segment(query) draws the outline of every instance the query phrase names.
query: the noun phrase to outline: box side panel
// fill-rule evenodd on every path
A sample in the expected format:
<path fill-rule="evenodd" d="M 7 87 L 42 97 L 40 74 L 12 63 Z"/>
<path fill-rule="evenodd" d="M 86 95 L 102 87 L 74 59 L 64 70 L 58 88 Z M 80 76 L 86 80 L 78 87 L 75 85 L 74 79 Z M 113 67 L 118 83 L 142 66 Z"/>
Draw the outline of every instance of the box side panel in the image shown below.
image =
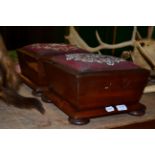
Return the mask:
<path fill-rule="evenodd" d="M 77 79 L 75 75 L 70 73 L 59 67 L 60 66 L 53 63 L 44 62 L 44 65 L 47 76 L 47 78 L 49 85 L 49 90 L 52 91 L 53 91 L 68 102 L 75 106 L 76 104 L 77 106 Z"/>
<path fill-rule="evenodd" d="M 137 70 L 137 71 L 107 72 L 100 74 L 94 74 L 84 75 L 80 77 L 79 82 L 79 92 L 78 96 L 79 96 L 78 100 L 78 104 L 80 109 L 92 108 L 121 104 L 133 104 L 138 102 L 139 101 L 142 94 L 144 88 L 147 83 L 148 79 L 148 72 Z"/>
<path fill-rule="evenodd" d="M 21 66 L 21 71 L 22 75 L 23 75 L 31 81 L 37 85 L 42 86 L 46 85 L 47 81 L 46 83 L 45 76 L 45 72 L 42 64 L 36 56 L 36 58 L 31 56 L 32 55 L 28 55 L 19 51 L 17 51 L 19 62 L 20 68 Z"/>

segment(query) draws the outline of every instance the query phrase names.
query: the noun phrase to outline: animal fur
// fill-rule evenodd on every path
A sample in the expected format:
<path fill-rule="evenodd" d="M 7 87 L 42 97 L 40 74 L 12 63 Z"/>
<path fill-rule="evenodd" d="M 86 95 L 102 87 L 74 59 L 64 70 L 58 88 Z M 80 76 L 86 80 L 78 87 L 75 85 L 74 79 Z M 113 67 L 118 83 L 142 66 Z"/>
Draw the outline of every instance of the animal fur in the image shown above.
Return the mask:
<path fill-rule="evenodd" d="M 16 107 L 24 109 L 30 109 L 34 108 L 44 115 L 45 111 L 40 101 L 35 98 L 31 97 L 25 97 L 19 94 L 18 91 L 18 90 L 20 83 L 19 77 L 15 69 L 15 65 L 11 58 L 9 57 L 6 49 L 3 43 L 2 44 L 2 39 L 0 35 L 0 99 L 2 99 L 5 103 L 9 105 L 13 105 Z"/>

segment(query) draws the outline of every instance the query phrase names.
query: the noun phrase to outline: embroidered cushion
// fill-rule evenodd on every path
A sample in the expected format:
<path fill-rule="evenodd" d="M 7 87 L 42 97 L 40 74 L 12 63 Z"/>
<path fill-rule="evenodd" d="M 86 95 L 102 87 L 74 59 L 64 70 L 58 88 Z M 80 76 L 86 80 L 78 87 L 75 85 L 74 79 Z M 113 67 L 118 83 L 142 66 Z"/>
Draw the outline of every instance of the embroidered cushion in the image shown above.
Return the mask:
<path fill-rule="evenodd" d="M 49 59 L 52 60 L 54 62 L 64 66 L 65 67 L 71 68 L 79 72 L 90 72 L 103 71 L 118 70 L 122 70 L 137 69 L 138 67 L 137 65 L 133 64 L 133 63 L 120 58 L 115 57 L 106 55 L 93 54 L 89 53 L 68 53 L 70 54 L 58 55 L 60 56 L 55 56 Z"/>
<path fill-rule="evenodd" d="M 74 52 L 72 53 L 77 52 L 75 53 L 82 52 L 86 52 L 86 51 L 75 46 L 74 45 L 66 44 L 60 43 L 62 44 L 54 43 L 34 43 L 36 44 L 32 44 L 22 47 L 20 50 L 31 53 L 32 54 L 38 57 L 50 55 L 61 54 L 63 53 Z"/>

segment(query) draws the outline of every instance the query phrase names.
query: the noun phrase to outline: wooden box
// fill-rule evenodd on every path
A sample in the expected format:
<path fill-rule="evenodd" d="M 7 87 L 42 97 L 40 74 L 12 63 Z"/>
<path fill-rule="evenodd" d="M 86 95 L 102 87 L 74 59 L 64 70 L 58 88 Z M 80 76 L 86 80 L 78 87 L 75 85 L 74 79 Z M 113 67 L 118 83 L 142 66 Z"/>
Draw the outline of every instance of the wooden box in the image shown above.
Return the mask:
<path fill-rule="evenodd" d="M 139 103 L 143 90 L 147 83 L 149 75 L 149 71 L 144 69 L 140 68 L 131 62 L 118 58 L 114 57 L 95 54 L 81 53 L 75 53 L 73 54 L 66 54 L 52 57 L 44 62 L 45 71 L 47 72 L 47 80 L 49 83 L 49 90 L 44 92 L 44 98 L 47 98 L 69 116 L 69 121 L 74 124 L 83 124 L 88 123 L 90 118 L 95 117 L 113 114 L 126 112 L 135 115 L 141 115 L 145 113 L 145 106 Z"/>
<path fill-rule="evenodd" d="M 40 96 L 42 93 L 43 89 L 46 89 L 47 87 L 47 83 L 46 76 L 43 65 L 42 64 L 42 59 L 45 59 L 51 57 L 55 55 L 64 54 L 62 53 L 87 52 L 83 50 L 74 46 L 66 44 L 44 43 L 35 43 L 37 44 L 33 44 L 25 46 L 19 49 L 17 49 L 18 59 L 19 57 L 19 62 L 21 70 L 21 77 L 24 82 L 33 89 L 33 94 L 36 95 Z"/>

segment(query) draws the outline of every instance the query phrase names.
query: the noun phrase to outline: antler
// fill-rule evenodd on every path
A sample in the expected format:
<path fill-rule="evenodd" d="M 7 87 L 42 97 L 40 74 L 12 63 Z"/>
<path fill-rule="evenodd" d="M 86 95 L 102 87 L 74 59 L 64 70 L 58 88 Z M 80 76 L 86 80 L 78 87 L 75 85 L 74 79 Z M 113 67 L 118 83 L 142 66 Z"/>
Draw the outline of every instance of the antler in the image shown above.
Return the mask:
<path fill-rule="evenodd" d="M 96 30 L 96 35 L 97 39 L 100 44 L 98 47 L 100 49 L 113 49 L 120 48 L 128 46 L 134 46 L 134 44 L 136 40 L 135 38 L 136 38 L 137 27 L 135 26 L 133 30 L 132 36 L 131 40 L 116 44 L 109 44 L 102 42 L 100 37 L 97 31 Z"/>
<path fill-rule="evenodd" d="M 87 50 L 88 51 L 92 51 L 90 52 L 94 51 L 93 48 L 89 47 L 85 41 L 80 37 L 78 33 L 73 26 L 70 26 L 69 29 L 69 35 L 64 37 L 66 38 L 64 39 L 66 39 L 71 43 L 69 44 L 75 45 L 79 47 Z"/>
<path fill-rule="evenodd" d="M 132 46 L 136 45 L 134 44 L 136 40 L 135 37 L 136 39 L 137 28 L 136 26 L 134 27 L 131 40 L 116 44 L 108 44 L 103 42 L 100 37 L 97 31 L 96 32 L 96 36 L 98 41 L 100 45 L 99 45 L 96 47 L 92 47 L 88 46 L 88 44 L 81 38 L 76 30 L 72 25 L 69 29 L 69 35 L 64 37 L 70 42 L 70 43 L 75 45 L 81 48 L 85 49 L 90 52 L 96 52 L 102 49 L 113 49 L 120 48 L 128 46 Z"/>
<path fill-rule="evenodd" d="M 147 86 L 146 86 L 143 92 L 144 93 L 150 93 L 155 92 L 155 85 L 149 85 Z"/>

